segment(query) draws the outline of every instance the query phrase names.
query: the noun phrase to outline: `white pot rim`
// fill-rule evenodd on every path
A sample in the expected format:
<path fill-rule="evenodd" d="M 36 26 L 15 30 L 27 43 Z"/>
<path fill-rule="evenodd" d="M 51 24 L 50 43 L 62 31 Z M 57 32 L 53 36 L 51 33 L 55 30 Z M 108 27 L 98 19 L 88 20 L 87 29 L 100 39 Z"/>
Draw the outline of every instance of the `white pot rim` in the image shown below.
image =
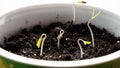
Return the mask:
<path fill-rule="evenodd" d="M 120 51 L 117 51 L 111 54 L 104 56 L 96 58 L 82 60 L 70 61 L 55 61 L 41 60 L 29 58 L 20 56 L 9 52 L 1 48 L 0 49 L 0 54 L 1 56 L 11 60 L 25 64 L 27 64 L 37 66 L 53 67 L 81 67 L 94 65 L 103 63 L 114 60 L 120 58 Z M 61 3 L 60 5 L 62 5 Z M 88 6 L 90 6 L 89 4 Z"/>

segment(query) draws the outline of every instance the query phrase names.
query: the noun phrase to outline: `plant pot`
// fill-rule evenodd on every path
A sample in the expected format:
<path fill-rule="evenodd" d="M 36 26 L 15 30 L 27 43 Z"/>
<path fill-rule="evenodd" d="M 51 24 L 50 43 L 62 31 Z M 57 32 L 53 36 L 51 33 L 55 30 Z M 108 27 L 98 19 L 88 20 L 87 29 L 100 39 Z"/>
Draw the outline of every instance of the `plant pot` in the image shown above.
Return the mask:
<path fill-rule="evenodd" d="M 8 37 L 13 34 L 17 32 L 19 30 L 23 28 L 27 28 L 29 29 L 33 26 L 39 24 L 43 25 L 41 26 L 46 26 L 52 22 L 57 22 L 57 21 L 66 23 L 64 22 L 72 21 L 73 17 L 72 5 L 70 4 L 49 4 L 45 5 L 40 5 L 28 7 L 22 8 L 11 12 L 5 15 L 0 18 L 0 40 L 2 45 L 5 36 Z M 115 52 L 111 54 L 96 58 L 83 60 L 73 61 L 52 61 L 40 60 L 24 57 L 11 53 L 1 48 L 0 49 L 0 66 L 3 68 L 34 68 L 55 67 L 76 67 L 83 68 L 81 67 L 88 68 L 120 68 L 120 55 L 120 51 Z M 93 7 L 96 11 L 101 11 L 101 13 L 96 19 L 92 21 L 93 22 L 91 23 L 100 28 L 104 28 L 117 37 L 120 37 L 120 25 L 119 20 L 120 22 L 120 17 L 112 13 L 102 9 L 90 6 L 82 5 L 77 5 L 77 4 L 75 5 L 76 11 L 76 22 L 73 23 L 76 24 L 81 24 L 77 22 L 81 22 L 82 23 L 88 21 L 91 16 Z"/>

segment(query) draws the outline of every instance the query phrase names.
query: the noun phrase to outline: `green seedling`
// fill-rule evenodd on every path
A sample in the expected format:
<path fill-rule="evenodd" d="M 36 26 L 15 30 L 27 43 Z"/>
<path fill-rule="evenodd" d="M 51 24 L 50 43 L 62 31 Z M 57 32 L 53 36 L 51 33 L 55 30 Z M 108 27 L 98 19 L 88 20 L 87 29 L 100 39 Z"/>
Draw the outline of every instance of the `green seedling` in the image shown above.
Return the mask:
<path fill-rule="evenodd" d="M 80 49 L 81 58 L 83 58 L 83 54 L 84 54 L 81 44 L 80 43 L 81 40 L 84 44 L 85 45 L 90 45 L 92 43 L 89 41 L 84 41 L 84 40 L 79 38 L 77 41 L 78 44 Z"/>
<path fill-rule="evenodd" d="M 57 37 L 58 43 L 57 41 L 58 48 L 59 50 L 60 42 L 61 38 L 63 37 L 64 31 L 63 29 L 60 29 L 60 32 L 58 36 Z"/>
<path fill-rule="evenodd" d="M 43 48 L 44 42 L 47 37 L 48 36 L 44 33 L 43 33 L 38 40 L 36 44 L 36 45 L 39 49 L 41 46 L 40 56 L 42 56 L 43 50 Z"/>
<path fill-rule="evenodd" d="M 93 32 L 90 26 L 91 21 L 97 17 L 100 13 L 100 10 L 96 15 L 94 10 L 94 8 L 92 14 L 92 15 L 90 19 L 88 21 L 87 25 L 89 29 L 91 36 L 92 40 L 92 44 L 93 48 L 95 45 L 94 41 L 94 37 Z"/>

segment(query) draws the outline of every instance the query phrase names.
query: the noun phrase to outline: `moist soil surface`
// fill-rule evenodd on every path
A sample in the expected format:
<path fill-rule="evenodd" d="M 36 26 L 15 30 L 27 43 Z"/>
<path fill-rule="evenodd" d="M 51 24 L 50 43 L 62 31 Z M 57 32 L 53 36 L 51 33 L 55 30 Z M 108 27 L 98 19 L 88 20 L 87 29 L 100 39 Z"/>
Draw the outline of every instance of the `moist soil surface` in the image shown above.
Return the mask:
<path fill-rule="evenodd" d="M 79 45 L 78 46 L 77 40 L 80 38 L 87 41 L 91 41 L 91 37 L 90 32 L 87 26 L 87 24 L 80 24 L 72 25 L 71 22 L 67 22 L 66 24 L 63 24 L 59 22 L 55 23 L 53 23 L 49 25 L 46 27 L 42 27 L 39 25 L 34 26 L 34 27 L 29 30 L 25 29 L 27 28 L 22 29 L 16 33 L 17 34 L 11 36 L 8 38 L 5 37 L 4 41 L 4 45 L 1 45 L 2 48 L 10 52 L 17 54 L 21 56 L 23 56 L 31 58 L 47 60 L 55 60 L 59 61 L 64 60 L 64 61 L 69 60 L 80 60 L 94 58 L 102 56 L 107 55 L 114 52 L 118 50 L 120 50 L 120 38 L 113 37 L 115 36 L 111 34 L 108 31 L 103 28 L 104 29 L 100 29 L 94 26 L 95 25 L 90 25 L 92 29 L 94 35 L 95 43 L 95 47 L 92 46 L 92 44 L 84 45 L 83 42 L 80 42 L 84 53 L 82 59 L 81 57 Z M 47 34 L 47 38 L 45 40 L 43 48 L 43 53 L 41 57 L 40 55 L 40 48 L 37 48 L 36 43 L 39 38 L 43 33 L 45 33 Z M 64 30 L 64 33 L 60 41 L 60 45 L 58 49 L 57 44 L 57 36 L 59 35 L 60 31 L 61 30 L 57 28 L 60 28 Z"/>

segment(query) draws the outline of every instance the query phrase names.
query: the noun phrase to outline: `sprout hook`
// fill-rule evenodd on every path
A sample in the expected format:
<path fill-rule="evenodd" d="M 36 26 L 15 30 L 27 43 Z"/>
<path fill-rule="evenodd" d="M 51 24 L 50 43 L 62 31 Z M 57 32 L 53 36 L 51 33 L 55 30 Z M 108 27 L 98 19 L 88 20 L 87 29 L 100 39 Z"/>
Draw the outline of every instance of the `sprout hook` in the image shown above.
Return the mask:
<path fill-rule="evenodd" d="M 41 47 L 40 56 L 41 56 L 43 52 L 43 48 L 44 42 L 47 37 L 48 36 L 44 33 L 43 33 L 38 40 L 36 46 L 37 44 L 38 49 L 39 48 Z"/>
<path fill-rule="evenodd" d="M 84 45 L 91 44 L 91 42 L 89 41 L 84 41 L 84 40 L 79 38 L 77 41 L 78 44 L 80 49 L 81 58 L 83 58 L 83 54 L 84 54 L 81 44 L 80 43 L 81 40 L 84 44 Z"/>
<path fill-rule="evenodd" d="M 58 49 L 60 45 L 60 41 L 64 33 L 64 30 L 62 29 L 60 29 L 60 33 L 57 37 L 58 43 L 57 41 Z"/>

